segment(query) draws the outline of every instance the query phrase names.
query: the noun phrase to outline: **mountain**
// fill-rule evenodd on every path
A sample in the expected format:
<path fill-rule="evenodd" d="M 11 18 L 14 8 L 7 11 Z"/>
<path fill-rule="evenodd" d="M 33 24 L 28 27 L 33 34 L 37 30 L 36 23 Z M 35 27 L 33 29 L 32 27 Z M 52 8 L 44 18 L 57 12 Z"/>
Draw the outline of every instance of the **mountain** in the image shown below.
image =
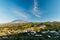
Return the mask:
<path fill-rule="evenodd" d="M 26 23 L 30 21 L 21 20 L 20 19 L 12 21 L 14 23 Z"/>

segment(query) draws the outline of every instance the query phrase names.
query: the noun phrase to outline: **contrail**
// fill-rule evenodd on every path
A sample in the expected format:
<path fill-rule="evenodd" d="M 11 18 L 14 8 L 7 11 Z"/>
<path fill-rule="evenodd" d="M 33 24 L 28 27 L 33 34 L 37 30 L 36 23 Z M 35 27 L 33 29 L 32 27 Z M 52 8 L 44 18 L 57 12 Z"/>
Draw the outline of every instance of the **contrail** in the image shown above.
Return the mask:
<path fill-rule="evenodd" d="M 34 2 L 33 13 L 35 16 L 40 17 L 39 13 L 38 6 L 37 0 L 34 0 Z"/>

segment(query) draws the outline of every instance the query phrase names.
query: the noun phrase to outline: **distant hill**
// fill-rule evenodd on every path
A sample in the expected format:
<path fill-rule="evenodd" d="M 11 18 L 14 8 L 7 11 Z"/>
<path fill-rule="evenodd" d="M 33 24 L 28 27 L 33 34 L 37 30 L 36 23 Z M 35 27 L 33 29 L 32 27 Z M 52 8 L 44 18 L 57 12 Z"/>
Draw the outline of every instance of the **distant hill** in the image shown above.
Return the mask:
<path fill-rule="evenodd" d="M 20 19 L 12 21 L 12 23 L 26 23 L 30 21 L 21 20 Z"/>

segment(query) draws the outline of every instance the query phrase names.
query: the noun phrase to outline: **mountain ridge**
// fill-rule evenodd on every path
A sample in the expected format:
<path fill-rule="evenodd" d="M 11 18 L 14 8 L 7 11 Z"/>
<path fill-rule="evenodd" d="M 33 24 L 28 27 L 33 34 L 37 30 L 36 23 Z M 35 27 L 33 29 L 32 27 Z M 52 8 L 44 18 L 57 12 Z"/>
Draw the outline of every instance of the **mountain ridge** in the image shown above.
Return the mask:
<path fill-rule="evenodd" d="M 26 20 L 16 19 L 18 20 L 14 20 L 11 22 L 16 23 L 26 23 L 31 21 Z"/>

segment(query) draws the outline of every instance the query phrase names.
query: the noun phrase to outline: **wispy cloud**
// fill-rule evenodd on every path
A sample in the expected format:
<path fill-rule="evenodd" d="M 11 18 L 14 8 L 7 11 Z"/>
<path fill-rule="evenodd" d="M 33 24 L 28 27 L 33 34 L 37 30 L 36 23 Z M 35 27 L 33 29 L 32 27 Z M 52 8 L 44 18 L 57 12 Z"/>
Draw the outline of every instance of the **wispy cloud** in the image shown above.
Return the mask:
<path fill-rule="evenodd" d="M 34 6 L 33 10 L 36 11 L 37 11 L 37 5 L 38 7 L 37 0 L 34 0 Z"/>
<path fill-rule="evenodd" d="M 23 14 L 23 13 L 16 10 L 13 11 L 13 12 L 24 18 L 27 18 L 27 16 Z"/>
<path fill-rule="evenodd" d="M 21 17 L 25 18 L 23 19 L 28 19 L 29 17 L 29 16 L 25 11 L 21 11 L 25 9 L 20 8 L 22 9 L 16 8 L 12 8 L 12 12 L 20 16 Z"/>
<path fill-rule="evenodd" d="M 35 16 L 40 18 L 41 16 L 40 15 L 42 12 L 38 9 L 38 5 L 37 0 L 34 0 L 34 6 L 32 12 Z"/>

